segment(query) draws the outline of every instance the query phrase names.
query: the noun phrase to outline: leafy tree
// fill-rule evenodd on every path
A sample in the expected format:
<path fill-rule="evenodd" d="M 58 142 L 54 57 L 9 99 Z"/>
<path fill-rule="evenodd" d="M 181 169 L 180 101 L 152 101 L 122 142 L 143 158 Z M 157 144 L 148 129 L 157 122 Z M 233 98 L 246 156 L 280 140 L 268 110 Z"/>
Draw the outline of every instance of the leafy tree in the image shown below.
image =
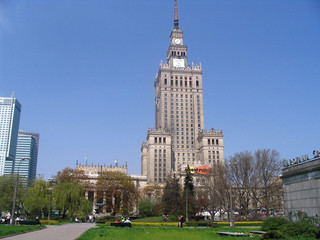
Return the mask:
<path fill-rule="evenodd" d="M 194 186 L 193 177 L 189 166 L 188 164 L 186 170 L 185 168 L 186 175 L 184 181 L 184 187 L 183 198 L 185 205 L 184 203 L 185 208 L 188 201 L 188 216 L 194 216 L 196 212 L 195 195 L 194 190 Z"/>
<path fill-rule="evenodd" d="M 173 178 L 167 179 L 162 198 L 163 212 L 167 215 L 172 214 L 177 216 L 183 212 L 182 205 L 181 191 L 181 187 L 179 183 L 179 179 L 177 179 L 174 173 Z"/>
<path fill-rule="evenodd" d="M 36 180 L 33 182 L 33 186 L 28 188 L 27 191 L 25 202 L 25 209 L 30 213 L 33 215 L 41 215 L 43 211 L 44 212 L 48 212 L 49 200 L 49 188 L 47 183 L 43 180 Z"/>
<path fill-rule="evenodd" d="M 13 198 L 16 180 L 17 175 L 13 174 L 14 175 L 9 174 L 11 175 L 6 175 L 0 176 L 0 212 L 11 212 L 13 203 Z M 23 208 L 23 204 L 26 190 L 23 186 L 22 182 L 23 178 L 19 177 L 18 182 L 17 195 L 16 202 L 15 211 L 18 212 Z"/>
<path fill-rule="evenodd" d="M 72 217 L 76 215 L 85 215 L 89 213 L 91 209 L 88 209 L 89 204 L 91 205 L 90 201 L 84 197 L 84 189 L 81 185 L 74 182 L 59 182 L 54 186 L 53 193 L 53 202 L 55 207 L 64 218 L 68 217 Z"/>
<path fill-rule="evenodd" d="M 126 175 L 127 174 L 117 171 L 110 171 L 106 172 L 102 172 L 98 177 L 96 184 L 96 188 L 97 192 L 96 201 L 100 203 L 107 203 L 107 212 L 120 213 L 127 214 L 133 210 L 133 208 L 137 203 L 138 196 L 138 192 L 133 182 L 131 177 Z"/>
<path fill-rule="evenodd" d="M 150 200 L 146 199 L 142 199 L 139 204 L 139 216 L 142 217 L 150 217 L 155 216 L 155 204 Z"/>
<path fill-rule="evenodd" d="M 84 181 L 82 180 L 87 180 L 88 178 L 85 174 L 83 170 L 74 169 L 68 168 L 66 168 L 61 171 L 59 171 L 55 177 L 55 182 L 59 183 L 62 182 L 68 182 L 81 183 Z"/>

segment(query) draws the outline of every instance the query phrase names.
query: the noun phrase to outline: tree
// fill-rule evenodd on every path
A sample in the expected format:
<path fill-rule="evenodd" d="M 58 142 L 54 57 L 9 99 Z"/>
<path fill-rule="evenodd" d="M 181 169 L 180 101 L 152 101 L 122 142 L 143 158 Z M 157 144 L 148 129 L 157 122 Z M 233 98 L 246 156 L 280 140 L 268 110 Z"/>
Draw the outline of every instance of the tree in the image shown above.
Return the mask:
<path fill-rule="evenodd" d="M 68 168 L 66 168 L 61 171 L 58 171 L 57 175 L 54 177 L 56 183 L 65 182 L 83 183 L 83 181 L 88 179 L 83 170 L 74 169 Z"/>
<path fill-rule="evenodd" d="M 108 212 L 116 213 L 120 213 L 127 214 L 133 210 L 134 206 L 137 206 L 138 192 L 133 182 L 131 177 L 126 175 L 127 174 L 117 171 L 109 171 L 107 172 L 102 172 L 98 177 L 96 184 L 96 188 L 97 192 L 96 201 L 99 203 L 106 203 Z"/>
<path fill-rule="evenodd" d="M 27 191 L 25 202 L 25 208 L 30 214 L 35 215 L 41 216 L 42 212 L 48 212 L 49 200 L 49 187 L 47 183 L 43 180 L 34 180 L 33 182 L 33 186 L 28 188 Z"/>
<path fill-rule="evenodd" d="M 189 216 L 194 216 L 196 212 L 195 195 L 194 190 L 194 186 L 193 177 L 189 166 L 188 164 L 186 170 L 185 168 L 186 175 L 184 181 L 184 186 L 183 199 L 187 200 L 184 203 L 184 205 L 186 208 L 186 218 Z"/>
<path fill-rule="evenodd" d="M 258 150 L 254 153 L 255 165 L 255 172 L 256 176 L 255 181 L 255 187 L 253 190 L 253 196 L 257 202 L 259 202 L 266 210 L 267 217 L 269 214 L 269 208 L 276 208 L 278 209 L 282 207 L 282 183 L 280 179 L 281 169 L 281 163 L 280 154 L 277 150 L 273 149 L 261 149 L 263 150 Z"/>
<path fill-rule="evenodd" d="M 150 217 L 155 216 L 155 203 L 154 203 L 150 200 L 146 199 L 142 199 L 139 204 L 139 217 Z"/>
<path fill-rule="evenodd" d="M 80 184 L 73 182 L 59 182 L 54 186 L 53 193 L 53 200 L 54 206 L 59 212 L 63 218 L 69 217 L 67 218 L 72 217 L 76 215 L 84 215 L 88 214 L 91 210 L 91 202 L 84 197 L 84 188 Z M 90 210 L 88 207 L 90 204 Z"/>
<path fill-rule="evenodd" d="M 6 175 L 0 176 L 0 212 L 11 212 L 12 207 L 13 203 L 13 198 L 15 186 L 16 178 L 17 176 L 14 174 L 9 174 L 11 175 Z M 16 200 L 15 211 L 18 212 L 23 208 L 23 204 L 25 195 L 25 189 L 23 186 L 22 181 L 20 176 L 18 180 L 17 196 Z"/>
<path fill-rule="evenodd" d="M 233 201 L 238 203 L 239 210 L 241 211 L 241 214 L 247 216 L 249 210 L 250 202 L 252 198 L 252 188 L 255 184 L 256 175 L 255 174 L 255 166 L 253 157 L 251 153 L 247 151 L 244 152 L 236 153 L 229 159 L 227 167 L 228 167 L 228 175 L 231 181 L 232 193 L 234 196 Z"/>
<path fill-rule="evenodd" d="M 173 178 L 167 179 L 162 198 L 163 212 L 166 215 L 172 214 L 176 216 L 177 216 L 183 212 L 182 206 L 181 189 L 179 182 L 179 179 L 177 179 L 174 173 Z"/>

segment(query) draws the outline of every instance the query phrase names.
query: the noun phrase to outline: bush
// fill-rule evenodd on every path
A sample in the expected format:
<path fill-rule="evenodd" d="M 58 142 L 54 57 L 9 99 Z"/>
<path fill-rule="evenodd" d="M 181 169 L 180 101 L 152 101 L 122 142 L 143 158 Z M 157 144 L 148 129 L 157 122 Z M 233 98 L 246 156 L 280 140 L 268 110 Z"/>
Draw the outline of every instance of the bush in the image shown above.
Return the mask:
<path fill-rule="evenodd" d="M 116 217 L 112 216 L 103 216 L 105 217 L 101 217 L 96 220 L 96 223 L 103 223 L 103 224 L 107 222 L 112 222 L 116 220 Z"/>
<path fill-rule="evenodd" d="M 297 222 L 292 222 L 282 225 L 279 230 L 287 236 L 290 237 L 297 237 L 299 236 L 304 237 L 309 239 L 312 238 L 316 238 L 319 231 L 313 224 L 306 222 L 299 221 Z"/>
<path fill-rule="evenodd" d="M 59 221 L 57 220 L 40 220 L 40 223 L 43 225 L 58 225 L 59 223 Z"/>
<path fill-rule="evenodd" d="M 265 231 L 274 230 L 279 230 L 280 226 L 281 226 L 288 223 L 289 222 L 285 219 L 280 217 L 272 217 L 267 219 L 263 222 L 261 230 Z"/>
<path fill-rule="evenodd" d="M 261 240 L 268 239 L 284 239 L 285 237 L 285 235 L 281 232 L 278 230 L 271 230 L 266 233 L 262 235 Z"/>
<path fill-rule="evenodd" d="M 141 200 L 139 206 L 139 217 L 150 217 L 155 216 L 155 210 L 154 212 L 155 206 L 156 205 L 149 200 Z"/>

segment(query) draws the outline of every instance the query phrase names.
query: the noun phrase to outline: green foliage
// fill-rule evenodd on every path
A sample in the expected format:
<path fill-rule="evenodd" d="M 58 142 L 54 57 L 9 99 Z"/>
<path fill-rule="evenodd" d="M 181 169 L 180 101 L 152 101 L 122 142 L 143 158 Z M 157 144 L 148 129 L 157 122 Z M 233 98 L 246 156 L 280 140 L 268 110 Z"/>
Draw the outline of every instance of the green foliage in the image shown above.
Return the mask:
<path fill-rule="evenodd" d="M 6 225 L 2 224 L 1 226 L 0 224 L 0 237 L 6 236 L 23 233 L 32 231 L 45 228 L 46 227 L 41 225 L 37 225 L 31 226 L 32 225 L 24 226 Z"/>
<path fill-rule="evenodd" d="M 268 239 L 284 239 L 285 237 L 285 235 L 281 232 L 278 230 L 271 230 L 266 233 L 262 235 L 261 240 Z"/>
<path fill-rule="evenodd" d="M 157 239 L 176 240 L 199 240 L 208 239 L 213 240 L 224 239 L 213 232 L 220 231 L 229 231 L 230 228 L 226 229 L 222 228 L 213 229 L 207 228 L 178 228 L 176 223 L 176 225 L 172 227 L 142 227 L 122 228 L 118 228 L 106 226 L 102 226 L 98 228 L 93 228 L 85 232 L 78 240 L 91 240 L 95 239 L 106 240 L 126 239 L 135 240 L 153 240 Z M 234 228 L 235 231 L 240 232 L 247 232 L 253 229 L 238 229 Z M 248 237 L 238 237 L 235 239 L 248 239 Z M 249 239 L 257 239 L 260 237 L 256 236 Z M 232 237 L 225 237 L 225 239 L 233 239 Z"/>
<path fill-rule="evenodd" d="M 145 199 L 142 199 L 139 204 L 139 217 L 150 217 L 155 216 L 155 204 L 149 200 Z"/>
<path fill-rule="evenodd" d="M 15 183 L 17 179 L 17 175 L 2 175 L 4 176 L 0 176 L 0 212 L 11 212 L 13 202 L 13 198 L 15 186 Z M 15 210 L 18 211 L 20 210 L 21 206 L 23 206 L 23 203 L 25 195 L 26 190 L 22 185 L 22 181 L 20 177 L 18 180 L 17 196 Z"/>
<path fill-rule="evenodd" d="M 68 217 L 68 218 L 76 216 L 82 217 L 86 215 L 90 212 L 91 208 L 90 200 L 89 202 L 84 196 L 84 190 L 82 186 L 74 182 L 60 182 L 55 185 L 53 192 L 53 201 L 55 208 L 59 210 L 59 211 L 63 216 L 63 218 Z"/>
<path fill-rule="evenodd" d="M 96 223 L 100 223 L 105 224 L 107 222 L 114 222 L 114 221 L 119 218 L 117 218 L 114 216 L 105 216 L 98 218 L 96 221 Z"/>
<path fill-rule="evenodd" d="M 262 229 L 264 231 L 275 230 L 279 230 L 279 228 L 283 225 L 288 223 L 289 222 L 285 219 L 280 217 L 272 217 L 267 219 L 263 222 L 261 230 Z"/>
<path fill-rule="evenodd" d="M 133 182 L 131 177 L 121 172 L 115 171 L 111 171 L 107 172 L 102 172 L 99 176 L 96 184 L 97 196 L 98 202 L 102 202 L 106 201 L 107 207 L 107 211 L 115 213 L 121 213 L 126 215 L 133 210 L 133 208 L 137 200 L 138 193 L 136 188 Z"/>
<path fill-rule="evenodd" d="M 43 225 L 58 225 L 59 223 L 59 221 L 57 220 L 42 220 L 44 219 L 40 220 L 40 223 Z"/>
<path fill-rule="evenodd" d="M 183 208 L 181 194 L 181 188 L 179 182 L 179 178 L 178 180 L 174 174 L 173 178 L 170 178 L 166 183 L 163 194 L 162 199 L 163 210 L 165 215 L 172 215 L 176 216 L 181 215 L 182 211 L 183 213 Z"/>
<path fill-rule="evenodd" d="M 37 215 L 40 216 L 42 212 L 43 211 L 48 212 L 49 198 L 49 189 L 47 183 L 43 180 L 35 180 L 33 183 L 33 187 L 29 187 L 27 190 L 27 193 L 25 201 L 25 207 L 27 211 L 33 215 Z"/>
<path fill-rule="evenodd" d="M 313 224 L 306 222 L 300 221 L 296 221 L 298 222 L 290 222 L 281 226 L 279 230 L 285 235 L 291 237 L 296 237 L 300 236 L 305 237 L 310 239 L 316 237 L 319 231 Z"/>

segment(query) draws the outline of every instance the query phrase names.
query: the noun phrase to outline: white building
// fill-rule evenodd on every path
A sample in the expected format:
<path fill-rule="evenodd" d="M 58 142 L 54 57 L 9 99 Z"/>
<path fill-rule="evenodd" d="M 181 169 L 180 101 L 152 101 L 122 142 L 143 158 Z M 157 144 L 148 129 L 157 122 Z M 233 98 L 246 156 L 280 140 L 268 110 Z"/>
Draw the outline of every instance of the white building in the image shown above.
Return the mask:
<path fill-rule="evenodd" d="M 13 172 L 13 168 L 16 154 L 16 150 L 18 134 L 20 119 L 21 109 L 21 105 L 16 98 L 0 97 L 0 176 L 5 174 L 9 174 Z"/>

